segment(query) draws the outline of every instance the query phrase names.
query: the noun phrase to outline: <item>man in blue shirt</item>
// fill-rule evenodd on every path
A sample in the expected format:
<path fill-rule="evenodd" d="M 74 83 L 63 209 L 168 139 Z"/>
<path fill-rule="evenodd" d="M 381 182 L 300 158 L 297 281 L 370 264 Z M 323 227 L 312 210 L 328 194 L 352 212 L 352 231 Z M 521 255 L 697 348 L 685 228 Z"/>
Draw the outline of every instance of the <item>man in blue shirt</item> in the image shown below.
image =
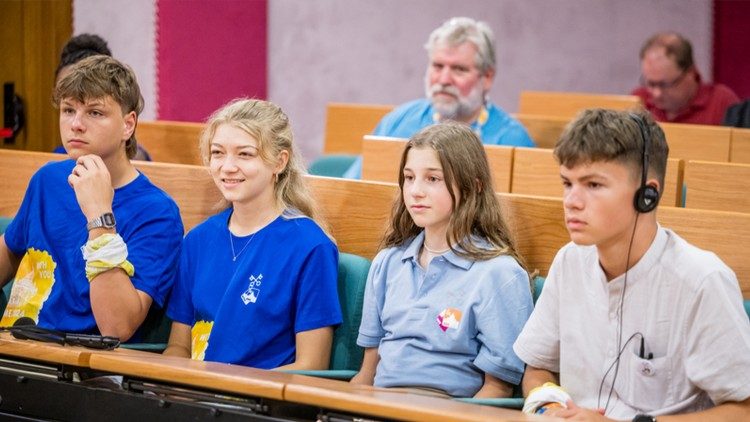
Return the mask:
<path fill-rule="evenodd" d="M 409 138 L 421 129 L 429 125 L 448 120 L 463 122 L 471 126 L 484 144 L 532 147 L 536 146 L 522 125 L 497 106 L 489 101 L 488 94 L 494 80 L 495 68 L 494 35 L 486 23 L 463 17 L 450 19 L 432 32 L 425 47 L 428 52 L 429 62 L 425 76 L 425 88 L 426 98 L 412 101 L 398 107 L 383 118 L 374 131 L 373 135 L 403 138 Z M 344 176 L 348 178 L 361 178 L 362 161 L 361 156 L 347 171 Z"/>

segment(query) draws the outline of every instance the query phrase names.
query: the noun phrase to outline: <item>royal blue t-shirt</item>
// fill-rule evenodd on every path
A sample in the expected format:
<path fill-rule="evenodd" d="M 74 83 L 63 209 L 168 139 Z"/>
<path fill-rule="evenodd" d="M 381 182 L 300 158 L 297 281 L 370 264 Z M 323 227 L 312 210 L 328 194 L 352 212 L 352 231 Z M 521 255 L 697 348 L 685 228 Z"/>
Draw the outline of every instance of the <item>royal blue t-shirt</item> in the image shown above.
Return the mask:
<path fill-rule="evenodd" d="M 238 258 L 234 262 L 228 223 L 232 208 L 210 218 L 189 232 L 183 243 L 178 279 L 168 305 L 168 317 L 192 327 L 192 359 L 224 362 L 268 369 L 295 362 L 295 333 L 341 324 L 342 319 L 337 291 L 338 249 L 314 221 L 305 217 L 289 218 L 285 213 L 252 235 L 232 238 L 234 253 Z"/>
<path fill-rule="evenodd" d="M 17 272 L 11 296 L 0 325 L 12 325 L 16 319 L 25 316 L 34 319 L 40 327 L 78 333 L 99 333 L 89 300 L 89 283 L 85 275 L 85 262 L 80 248 L 88 241 L 87 223 L 67 178 L 75 165 L 73 159 L 46 164 L 32 177 L 19 210 L 5 233 L 5 242 L 13 253 L 23 257 Z M 184 232 L 178 208 L 169 196 L 150 182 L 146 176 L 139 174 L 137 178 L 123 187 L 115 189 L 112 207 L 117 223 L 116 230 L 126 243 L 128 250 L 128 259 L 134 266 L 135 272 L 131 280 L 135 288 L 148 294 L 157 306 L 162 306 L 175 280 L 181 240 Z"/>

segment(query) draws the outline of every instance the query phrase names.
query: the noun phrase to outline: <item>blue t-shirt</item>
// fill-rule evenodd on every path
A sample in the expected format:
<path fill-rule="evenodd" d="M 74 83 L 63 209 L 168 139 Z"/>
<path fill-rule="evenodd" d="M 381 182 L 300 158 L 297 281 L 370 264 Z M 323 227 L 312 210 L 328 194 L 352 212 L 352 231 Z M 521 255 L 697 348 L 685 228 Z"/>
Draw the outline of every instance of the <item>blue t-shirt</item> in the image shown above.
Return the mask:
<path fill-rule="evenodd" d="M 98 333 L 89 297 L 89 283 L 85 275 L 85 262 L 80 248 L 88 241 L 87 223 L 67 178 L 75 165 L 73 159 L 46 164 L 32 177 L 19 211 L 5 232 L 5 242 L 13 253 L 23 257 L 18 269 L 11 296 L 0 324 L 11 325 L 19 317 L 26 316 L 35 320 L 39 326 L 68 332 L 85 333 Z M 175 279 L 181 241 L 184 232 L 178 208 L 169 196 L 150 182 L 146 176 L 140 174 L 132 182 L 115 190 L 112 206 L 117 224 L 116 229 L 127 245 L 129 260 L 136 269 L 131 281 L 135 288 L 148 294 L 157 306 L 162 306 Z"/>
<path fill-rule="evenodd" d="M 403 104 L 384 116 L 375 129 L 372 135 L 402 138 L 410 138 L 423 128 L 436 123 L 435 118 L 435 111 L 429 99 L 420 99 Z M 488 103 L 486 107 L 488 114 L 485 122 L 474 121 L 470 126 L 477 134 L 484 144 L 527 147 L 534 147 L 535 143 L 531 139 L 523 125 L 492 103 Z M 362 161 L 361 155 L 344 174 L 344 178 L 361 179 Z"/>
<path fill-rule="evenodd" d="M 381 251 L 374 260 L 369 273 L 365 293 L 362 319 L 357 344 L 366 348 L 377 347 L 380 357 L 373 385 L 381 387 L 417 387 L 437 389 L 457 397 L 472 397 L 484 384 L 483 374 L 488 373 L 511 384 L 520 384 L 525 366 L 511 348 L 532 311 L 533 306 L 528 273 L 511 257 L 503 255 L 484 261 L 474 261 L 461 257 L 450 251 L 432 260 L 426 271 L 418 264 L 418 254 L 424 240 L 423 231 L 409 243 Z"/>
<path fill-rule="evenodd" d="M 191 326 L 192 359 L 216 361 L 268 369 L 295 362 L 295 333 L 341 324 L 342 318 L 337 291 L 338 263 L 338 249 L 314 221 L 305 217 L 289 218 L 285 213 L 255 233 L 244 237 L 232 237 L 236 262 L 233 258 L 228 222 L 232 212 L 230 208 L 210 218 L 189 232 L 183 244 L 178 281 L 168 303 L 168 316 L 175 321 Z"/>

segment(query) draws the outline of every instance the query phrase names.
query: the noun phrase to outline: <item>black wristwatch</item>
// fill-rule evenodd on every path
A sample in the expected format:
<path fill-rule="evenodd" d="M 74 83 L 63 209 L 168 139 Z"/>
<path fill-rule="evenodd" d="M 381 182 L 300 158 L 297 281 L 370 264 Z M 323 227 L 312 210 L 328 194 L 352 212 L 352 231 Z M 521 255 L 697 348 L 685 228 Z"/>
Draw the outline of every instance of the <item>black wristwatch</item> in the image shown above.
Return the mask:
<path fill-rule="evenodd" d="M 632 422 L 655 422 L 657 421 L 655 416 L 644 414 L 637 414 L 632 420 Z"/>
<path fill-rule="evenodd" d="M 87 225 L 87 229 L 90 231 L 97 228 L 105 228 L 110 229 L 115 227 L 116 223 L 115 218 L 113 213 L 105 213 L 100 216 L 90 221 Z"/>

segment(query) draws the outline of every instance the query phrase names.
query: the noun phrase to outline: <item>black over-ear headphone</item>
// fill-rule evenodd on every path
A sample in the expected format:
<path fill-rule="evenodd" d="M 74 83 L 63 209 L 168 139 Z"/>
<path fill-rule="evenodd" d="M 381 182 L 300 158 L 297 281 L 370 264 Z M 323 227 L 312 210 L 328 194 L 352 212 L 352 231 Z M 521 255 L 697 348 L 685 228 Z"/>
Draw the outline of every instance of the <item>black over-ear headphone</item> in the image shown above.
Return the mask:
<path fill-rule="evenodd" d="M 660 196 L 659 191 L 652 185 L 647 185 L 647 181 L 649 165 L 649 158 L 651 146 L 651 139 L 645 123 L 641 117 L 634 113 L 630 113 L 630 117 L 636 122 L 639 127 L 643 143 L 642 168 L 642 174 L 641 185 L 636 192 L 634 198 L 634 207 L 640 213 L 647 213 L 653 211 L 658 204 Z"/>

